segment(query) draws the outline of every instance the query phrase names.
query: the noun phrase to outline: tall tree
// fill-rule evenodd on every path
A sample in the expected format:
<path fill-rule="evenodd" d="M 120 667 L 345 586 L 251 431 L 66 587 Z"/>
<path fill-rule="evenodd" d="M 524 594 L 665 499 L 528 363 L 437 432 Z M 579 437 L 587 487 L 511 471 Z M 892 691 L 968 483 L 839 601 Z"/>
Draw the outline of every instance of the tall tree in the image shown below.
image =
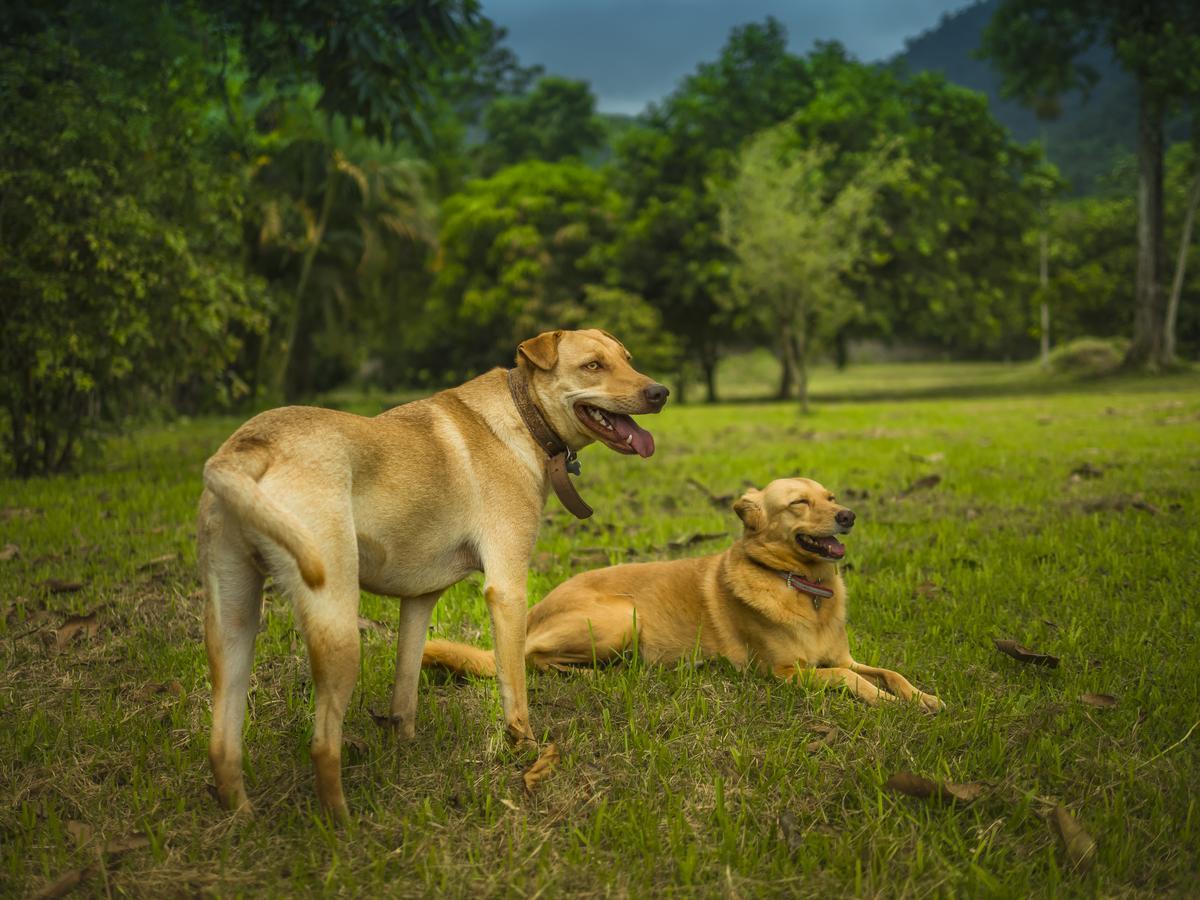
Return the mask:
<path fill-rule="evenodd" d="M 864 260 L 865 237 L 875 215 L 881 187 L 899 179 L 908 168 L 907 160 L 894 158 L 894 149 L 877 149 L 842 185 L 830 183 L 827 166 L 835 150 L 816 144 L 797 150 L 792 130 L 780 125 L 759 134 L 741 153 L 733 179 L 720 193 L 722 236 L 738 257 L 733 284 L 742 306 L 765 319 L 764 325 L 781 337 L 784 366 L 798 385 L 803 412 L 808 412 L 807 363 L 810 348 L 818 337 L 829 336 L 855 315 L 857 300 L 844 277 Z"/>
<path fill-rule="evenodd" d="M 1200 5 L 1191 0 L 1004 0 L 985 32 L 981 51 L 998 65 L 1004 76 L 1003 91 L 1039 108 L 1072 89 L 1088 89 L 1095 80 L 1095 72 L 1081 60 L 1087 50 L 1102 42 L 1136 81 L 1138 92 L 1137 152 L 1138 160 L 1138 199 L 1137 260 L 1133 338 L 1126 359 L 1127 364 L 1155 369 L 1167 362 L 1164 335 L 1165 314 L 1162 287 L 1165 253 L 1163 222 L 1164 121 L 1183 99 L 1194 95 L 1200 76 Z"/>
<path fill-rule="evenodd" d="M 508 165 L 532 159 L 555 162 L 571 157 L 579 157 L 603 141 L 604 129 L 595 113 L 595 99 L 587 82 L 551 76 L 540 79 L 530 92 L 498 97 L 486 111 L 483 118 L 486 140 L 480 149 L 481 162 L 484 174 L 491 174 Z"/>

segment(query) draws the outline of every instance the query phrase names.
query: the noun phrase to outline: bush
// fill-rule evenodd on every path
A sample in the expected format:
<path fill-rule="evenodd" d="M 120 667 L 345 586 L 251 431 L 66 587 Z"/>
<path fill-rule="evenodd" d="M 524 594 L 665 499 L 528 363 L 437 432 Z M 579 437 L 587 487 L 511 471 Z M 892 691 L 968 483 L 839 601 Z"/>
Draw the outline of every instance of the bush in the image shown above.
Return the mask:
<path fill-rule="evenodd" d="M 1097 377 L 1113 373 L 1121 366 L 1129 341 L 1123 338 L 1105 338 L 1083 337 L 1074 340 L 1055 349 L 1050 356 L 1050 365 L 1052 372 L 1080 377 Z"/>

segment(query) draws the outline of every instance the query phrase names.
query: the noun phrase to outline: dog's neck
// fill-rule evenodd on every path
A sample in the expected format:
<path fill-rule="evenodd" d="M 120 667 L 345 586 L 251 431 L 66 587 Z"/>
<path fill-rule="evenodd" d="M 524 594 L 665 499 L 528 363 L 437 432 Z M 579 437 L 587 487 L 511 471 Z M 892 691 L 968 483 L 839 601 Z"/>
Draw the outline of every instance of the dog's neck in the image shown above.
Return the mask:
<path fill-rule="evenodd" d="M 533 439 L 547 456 L 547 467 L 552 486 L 560 501 L 572 514 L 581 519 L 589 518 L 594 512 L 580 496 L 571 482 L 568 473 L 580 474 L 581 468 L 574 452 L 551 427 L 534 401 L 527 376 L 521 366 L 507 370 L 506 379 L 510 394 L 523 423 Z"/>
<path fill-rule="evenodd" d="M 746 558 L 765 571 L 773 574 L 781 579 L 787 587 L 808 597 L 815 612 L 820 612 L 823 603 L 835 596 L 835 585 L 839 575 L 835 564 L 828 562 L 813 564 L 791 564 L 785 568 L 781 568 L 774 562 L 769 562 L 756 558 L 747 548 L 743 548 Z"/>

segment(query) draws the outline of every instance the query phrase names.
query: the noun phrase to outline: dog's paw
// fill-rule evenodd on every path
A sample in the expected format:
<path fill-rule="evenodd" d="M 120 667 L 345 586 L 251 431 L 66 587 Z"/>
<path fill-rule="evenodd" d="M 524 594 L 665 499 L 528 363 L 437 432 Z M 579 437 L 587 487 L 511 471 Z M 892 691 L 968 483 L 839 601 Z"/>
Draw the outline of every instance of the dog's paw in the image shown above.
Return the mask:
<path fill-rule="evenodd" d="M 945 703 L 935 696 L 924 692 L 919 692 L 918 697 L 923 711 L 930 714 L 935 714 L 946 709 Z"/>

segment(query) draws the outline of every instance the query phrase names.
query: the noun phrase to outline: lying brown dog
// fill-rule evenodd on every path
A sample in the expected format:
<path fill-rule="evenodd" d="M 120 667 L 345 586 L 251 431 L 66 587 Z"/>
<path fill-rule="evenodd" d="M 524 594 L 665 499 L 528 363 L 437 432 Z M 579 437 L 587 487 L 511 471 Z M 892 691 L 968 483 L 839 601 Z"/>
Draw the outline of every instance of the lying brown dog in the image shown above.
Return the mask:
<path fill-rule="evenodd" d="M 726 658 L 739 667 L 751 666 L 786 680 L 806 676 L 845 686 L 867 702 L 916 698 L 927 712 L 945 708 L 936 696 L 919 691 L 897 672 L 860 664 L 850 654 L 846 629 L 846 591 L 836 565 L 846 551 L 835 535 L 851 531 L 855 513 L 836 503 L 833 493 L 807 478 L 773 480 L 764 490 L 751 489 L 733 505 L 744 525 L 744 535 L 725 552 L 702 558 L 620 565 L 579 574 L 560 585 L 530 611 L 525 658 L 541 669 L 611 660 L 634 646 L 645 660 L 664 664 L 698 655 Z M 422 663 L 469 674 L 492 675 L 496 671 L 490 654 L 473 646 L 432 640 L 426 644 Z"/>
<path fill-rule="evenodd" d="M 515 370 L 496 369 L 463 385 L 369 418 L 323 409 L 287 406 L 258 415 L 235 432 L 206 464 L 199 519 L 198 554 L 206 597 L 205 634 L 213 687 L 213 723 L 209 756 L 220 800 L 229 808 L 249 809 L 242 774 L 242 732 L 265 574 L 270 574 L 290 598 L 308 648 L 316 695 L 312 753 L 321 805 L 340 819 L 347 815 L 340 774 L 342 722 L 359 669 L 358 608 L 361 589 L 402 599 L 391 715 L 399 737 L 413 736 L 420 655 L 434 604 L 445 589 L 472 572 L 482 570 L 496 648 L 494 661 L 508 734 L 515 742 L 534 741 L 528 717 L 524 661 L 527 570 L 549 486 L 584 515 L 591 513 L 568 486 L 564 467 L 572 452 L 598 439 L 617 452 L 650 456 L 654 439 L 627 415 L 660 411 L 668 389 L 634 370 L 624 346 L 605 331 L 547 332 L 520 345 Z"/>

